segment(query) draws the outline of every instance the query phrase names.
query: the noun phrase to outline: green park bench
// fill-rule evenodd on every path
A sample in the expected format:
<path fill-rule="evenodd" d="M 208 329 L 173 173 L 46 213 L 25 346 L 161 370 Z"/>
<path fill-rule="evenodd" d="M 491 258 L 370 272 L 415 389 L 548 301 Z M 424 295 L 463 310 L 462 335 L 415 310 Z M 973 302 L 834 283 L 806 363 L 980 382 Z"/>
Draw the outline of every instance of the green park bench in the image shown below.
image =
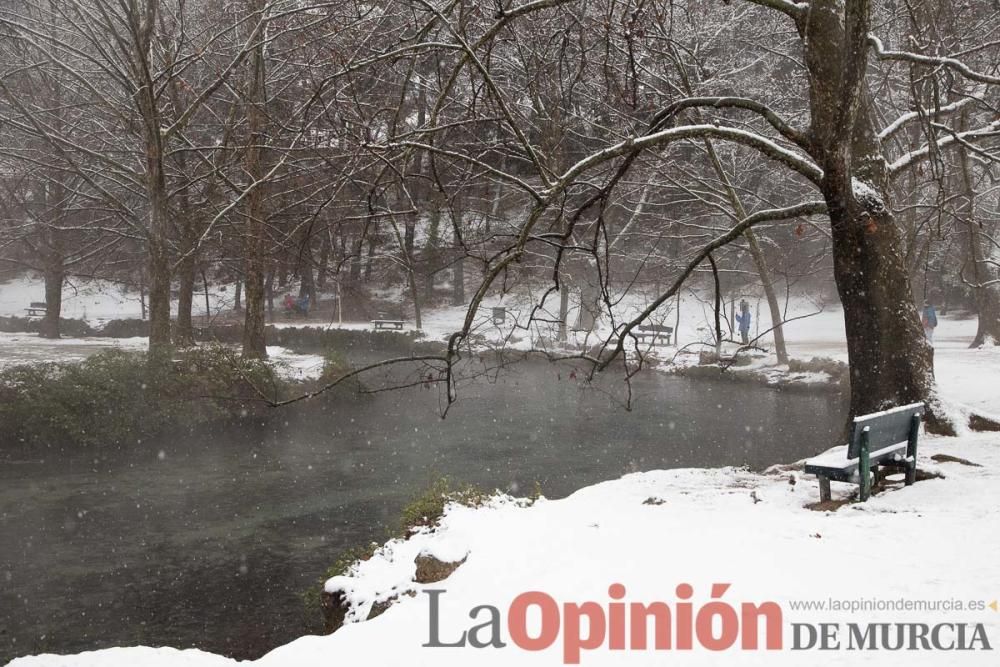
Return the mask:
<path fill-rule="evenodd" d="M 837 481 L 860 485 L 860 500 L 865 501 L 870 497 L 873 481 L 878 482 L 882 467 L 905 470 L 905 485 L 911 485 L 915 482 L 917 447 L 921 418 L 925 408 L 924 403 L 916 403 L 854 418 L 852 422 L 848 444 L 806 461 L 804 473 L 816 475 L 819 481 L 821 502 L 831 500 L 830 481 Z"/>
<path fill-rule="evenodd" d="M 47 302 L 30 302 L 29 307 L 24 309 L 28 312 L 28 317 L 43 316 L 47 314 Z"/>

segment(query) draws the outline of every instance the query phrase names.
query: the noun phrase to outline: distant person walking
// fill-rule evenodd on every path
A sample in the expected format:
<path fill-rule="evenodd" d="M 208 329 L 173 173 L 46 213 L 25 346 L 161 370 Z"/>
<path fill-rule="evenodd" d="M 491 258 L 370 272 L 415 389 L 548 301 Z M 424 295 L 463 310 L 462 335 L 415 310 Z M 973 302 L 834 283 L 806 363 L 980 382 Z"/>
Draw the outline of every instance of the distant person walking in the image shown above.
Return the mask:
<path fill-rule="evenodd" d="M 741 337 L 742 344 L 747 346 L 751 320 L 751 316 L 748 302 L 745 299 L 740 301 L 740 313 L 736 315 L 739 330 Z"/>
<path fill-rule="evenodd" d="M 938 324 L 938 320 L 934 306 L 925 300 L 921 318 L 925 336 L 932 345 L 934 341 L 934 330 Z"/>

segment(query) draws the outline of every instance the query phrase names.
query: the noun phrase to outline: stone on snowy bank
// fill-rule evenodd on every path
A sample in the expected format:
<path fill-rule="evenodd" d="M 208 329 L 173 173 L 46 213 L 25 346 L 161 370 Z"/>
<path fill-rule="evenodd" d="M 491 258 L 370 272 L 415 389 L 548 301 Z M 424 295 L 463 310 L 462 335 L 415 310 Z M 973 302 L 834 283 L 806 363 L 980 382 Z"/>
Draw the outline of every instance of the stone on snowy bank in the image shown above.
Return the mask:
<path fill-rule="evenodd" d="M 439 582 L 451 575 L 456 569 L 466 561 L 467 556 L 461 558 L 461 560 L 453 561 L 448 561 L 440 560 L 433 555 L 426 552 L 422 552 L 415 558 L 416 570 L 414 580 L 418 583 L 425 584 Z"/>
<path fill-rule="evenodd" d="M 930 457 L 933 460 L 940 463 L 949 462 L 958 463 L 962 465 L 974 467 L 982 467 L 982 465 L 977 463 L 972 462 L 966 459 L 946 454 L 936 454 Z"/>
<path fill-rule="evenodd" d="M 321 593 L 321 605 L 324 621 L 324 629 L 327 634 L 333 633 L 343 625 L 349 608 L 345 590 L 328 591 L 324 590 Z"/>

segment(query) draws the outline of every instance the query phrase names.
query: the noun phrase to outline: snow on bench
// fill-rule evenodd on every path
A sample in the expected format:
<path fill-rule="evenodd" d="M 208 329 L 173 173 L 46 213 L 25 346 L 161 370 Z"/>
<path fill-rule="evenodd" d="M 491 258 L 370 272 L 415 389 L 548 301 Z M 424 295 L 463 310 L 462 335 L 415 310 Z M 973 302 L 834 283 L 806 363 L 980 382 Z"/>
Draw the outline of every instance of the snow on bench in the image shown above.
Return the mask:
<path fill-rule="evenodd" d="M 865 502 L 870 495 L 873 475 L 878 481 L 880 466 L 905 469 L 906 486 L 915 482 L 917 444 L 921 419 L 925 407 L 923 403 L 916 403 L 862 416 L 853 420 L 848 444 L 838 447 L 806 461 L 805 474 L 814 474 L 819 478 L 821 502 L 831 500 L 830 480 L 860 485 L 860 499 Z"/>
<path fill-rule="evenodd" d="M 638 332 L 634 333 L 639 342 L 644 342 L 646 338 L 650 338 L 652 345 L 662 344 L 670 346 L 671 336 L 673 332 L 673 328 L 668 326 L 658 325 L 642 325 L 638 326 Z"/>

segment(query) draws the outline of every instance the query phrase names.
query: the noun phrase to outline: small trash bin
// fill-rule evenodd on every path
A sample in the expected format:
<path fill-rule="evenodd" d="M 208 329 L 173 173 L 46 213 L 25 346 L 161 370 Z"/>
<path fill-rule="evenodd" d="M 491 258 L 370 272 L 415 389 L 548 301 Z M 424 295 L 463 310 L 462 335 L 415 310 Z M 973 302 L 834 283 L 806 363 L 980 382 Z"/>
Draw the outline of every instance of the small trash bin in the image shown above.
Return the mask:
<path fill-rule="evenodd" d="M 504 323 L 506 318 L 506 307 L 492 307 L 492 315 L 493 323 L 497 325 Z"/>

